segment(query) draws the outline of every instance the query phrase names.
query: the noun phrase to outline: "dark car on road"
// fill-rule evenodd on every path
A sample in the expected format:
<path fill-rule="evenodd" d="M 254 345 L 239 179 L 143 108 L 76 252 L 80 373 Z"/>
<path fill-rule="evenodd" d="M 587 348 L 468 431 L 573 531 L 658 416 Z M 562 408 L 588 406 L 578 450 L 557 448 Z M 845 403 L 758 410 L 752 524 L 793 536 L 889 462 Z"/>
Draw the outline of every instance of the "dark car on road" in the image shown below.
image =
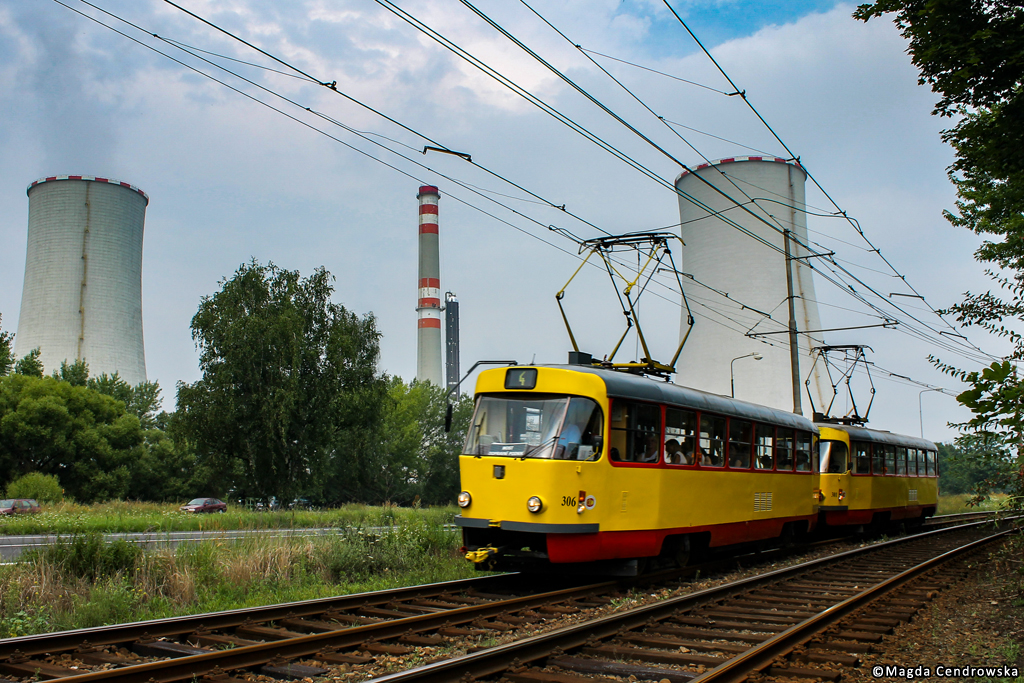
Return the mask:
<path fill-rule="evenodd" d="M 180 507 L 180 511 L 200 513 L 222 513 L 226 512 L 226 503 L 216 498 L 197 498 L 192 500 L 188 503 Z"/>
<path fill-rule="evenodd" d="M 0 515 L 10 515 L 40 512 L 40 508 L 36 501 L 32 499 L 4 499 L 0 501 Z"/>

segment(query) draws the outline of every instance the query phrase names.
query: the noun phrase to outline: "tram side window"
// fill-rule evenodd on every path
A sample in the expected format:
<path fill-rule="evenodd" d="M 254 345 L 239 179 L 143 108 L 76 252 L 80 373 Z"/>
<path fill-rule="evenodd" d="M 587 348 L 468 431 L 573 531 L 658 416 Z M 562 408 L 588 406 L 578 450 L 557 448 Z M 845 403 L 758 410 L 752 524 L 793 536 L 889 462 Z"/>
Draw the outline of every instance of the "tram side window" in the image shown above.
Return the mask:
<path fill-rule="evenodd" d="M 733 469 L 749 469 L 750 465 L 753 426 L 750 422 L 736 419 L 729 419 L 729 442 L 728 449 L 729 467 Z"/>
<path fill-rule="evenodd" d="M 870 474 L 871 470 L 871 455 L 870 444 L 865 442 L 853 442 L 854 460 L 854 472 L 858 474 Z"/>
<path fill-rule="evenodd" d="M 723 467 L 725 458 L 726 418 L 702 414 L 700 420 L 700 452 L 699 465 L 706 467 Z"/>
<path fill-rule="evenodd" d="M 847 469 L 848 450 L 845 442 L 840 441 L 823 440 L 819 441 L 820 465 L 820 470 L 823 473 L 838 474 L 846 473 Z"/>
<path fill-rule="evenodd" d="M 887 444 L 881 447 L 884 449 L 885 463 L 883 473 L 889 475 L 896 474 L 895 463 L 896 454 L 894 446 Z"/>
<path fill-rule="evenodd" d="M 794 463 L 794 430 L 781 428 L 777 430 L 776 451 L 776 467 L 777 471 L 792 471 Z"/>
<path fill-rule="evenodd" d="M 757 423 L 755 431 L 755 468 L 761 470 L 770 470 L 774 469 L 774 427 Z"/>
<path fill-rule="evenodd" d="M 666 408 L 665 451 L 665 460 L 667 464 L 684 465 L 691 465 L 695 464 L 697 417 L 695 412 L 673 408 Z"/>
<path fill-rule="evenodd" d="M 610 458 L 615 461 L 649 463 L 657 462 L 660 458 L 661 412 L 657 405 L 624 401 L 615 401 L 612 408 L 610 443 Z"/>
<path fill-rule="evenodd" d="M 908 448 L 907 451 L 907 467 L 909 476 L 917 476 L 919 472 L 918 455 L 918 449 Z M 923 471 L 921 471 L 922 475 Z"/>
<path fill-rule="evenodd" d="M 881 445 L 874 445 L 872 448 L 872 473 L 875 475 L 880 475 L 885 474 L 884 449 Z"/>
<path fill-rule="evenodd" d="M 928 476 L 934 476 L 937 474 L 936 459 L 936 455 L 934 451 L 925 451 L 927 471 Z"/>
<path fill-rule="evenodd" d="M 796 470 L 800 472 L 807 472 L 811 471 L 811 462 L 812 458 L 811 449 L 811 437 L 810 433 L 801 431 L 796 431 L 795 452 Z"/>
<path fill-rule="evenodd" d="M 896 473 L 899 475 L 907 475 L 907 449 L 904 447 L 897 447 L 896 452 Z"/>

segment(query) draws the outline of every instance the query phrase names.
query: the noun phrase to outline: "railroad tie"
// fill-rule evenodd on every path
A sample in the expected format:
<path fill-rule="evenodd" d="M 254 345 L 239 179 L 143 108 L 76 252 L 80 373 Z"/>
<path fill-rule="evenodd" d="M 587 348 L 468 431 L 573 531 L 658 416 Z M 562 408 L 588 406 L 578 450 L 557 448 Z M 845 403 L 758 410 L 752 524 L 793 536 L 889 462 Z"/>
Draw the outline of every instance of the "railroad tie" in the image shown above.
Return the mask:
<path fill-rule="evenodd" d="M 671 683 L 687 683 L 698 675 L 667 668 L 625 664 L 624 663 L 564 656 L 547 658 L 547 666 L 588 674 L 607 674 L 625 677 L 634 676 L 639 680 L 651 680 L 660 681 L 667 680 Z"/>

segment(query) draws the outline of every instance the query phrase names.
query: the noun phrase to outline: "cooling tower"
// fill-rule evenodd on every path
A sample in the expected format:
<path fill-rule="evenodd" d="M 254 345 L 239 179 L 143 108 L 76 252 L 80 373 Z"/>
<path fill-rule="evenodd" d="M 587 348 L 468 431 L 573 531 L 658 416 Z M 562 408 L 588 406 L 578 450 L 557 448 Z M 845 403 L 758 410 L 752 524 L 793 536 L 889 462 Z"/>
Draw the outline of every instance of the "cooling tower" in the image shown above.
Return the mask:
<path fill-rule="evenodd" d="M 88 176 L 54 176 L 38 180 L 29 186 L 29 219 L 25 279 L 14 352 L 20 357 L 39 347 L 46 372 L 59 368 L 63 361 L 86 360 L 92 376 L 117 373 L 132 386 L 146 380 L 141 295 L 143 229 L 148 197 L 143 191 L 125 182 Z"/>
<path fill-rule="evenodd" d="M 676 382 L 689 386 L 729 396 L 731 366 L 735 371 L 735 398 L 786 410 L 794 410 L 792 367 L 788 331 L 789 314 L 784 231 L 791 231 L 792 276 L 798 348 L 801 413 L 812 416 L 805 383 L 814 363 L 809 348 L 823 344 L 820 333 L 808 335 L 801 332 L 821 329 L 810 269 L 806 265 L 807 234 L 804 185 L 807 176 L 798 163 L 770 157 L 738 157 L 705 164 L 676 178 L 676 189 L 704 205 L 705 209 L 682 195 L 679 200 L 683 246 L 681 269 L 698 281 L 688 286 L 688 294 L 707 302 L 712 311 L 698 318 L 680 357 Z M 817 410 L 823 405 L 822 379 L 815 370 L 809 386 Z M 718 295 L 697 282 L 729 294 L 729 298 Z M 747 207 L 765 223 L 738 207 L 739 203 Z M 758 362 L 751 354 L 756 352 L 764 357 Z"/>

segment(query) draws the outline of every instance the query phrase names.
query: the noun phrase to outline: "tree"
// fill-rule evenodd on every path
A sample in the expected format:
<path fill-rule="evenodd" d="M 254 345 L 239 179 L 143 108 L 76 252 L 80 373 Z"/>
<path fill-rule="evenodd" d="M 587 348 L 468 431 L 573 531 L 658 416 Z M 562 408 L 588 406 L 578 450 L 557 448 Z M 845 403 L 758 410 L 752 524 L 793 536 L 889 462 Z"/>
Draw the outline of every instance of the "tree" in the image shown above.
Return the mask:
<path fill-rule="evenodd" d="M 1005 0 L 880 0 L 858 7 L 854 16 L 865 21 L 889 13 L 895 14 L 895 23 L 909 43 L 908 52 L 920 72 L 920 80 L 942 96 L 933 113 L 960 120 L 941 135 L 956 150 L 956 160 L 947 173 L 957 189 L 956 213 L 944 212 L 949 222 L 987 237 L 974 257 L 1011 271 L 1010 275 L 989 274 L 1009 296 L 1006 300 L 990 291 L 982 294 L 965 293 L 964 301 L 941 312 L 953 314 L 964 327 L 977 326 L 1011 342 L 1011 353 L 982 370 L 967 372 L 932 357 L 937 367 L 965 382 L 970 387 L 956 398 L 975 415 L 960 427 L 1011 452 L 1015 462 L 1009 479 L 1010 507 L 1024 509 L 1024 384 L 1016 366 L 1024 359 L 1021 335 L 1013 328 L 1024 323 L 1024 160 L 1018 152 L 1024 140 L 1024 6 Z"/>
<path fill-rule="evenodd" d="M 13 341 L 14 335 L 9 332 L 5 332 L 0 328 L 0 376 L 4 376 L 8 374 L 13 367 L 15 360 L 13 352 Z M 0 322 L 2 322 L 2 315 L 0 315 Z"/>
<path fill-rule="evenodd" d="M 951 444 L 938 444 L 938 465 L 940 477 L 939 484 L 942 492 L 948 494 L 959 494 L 972 493 L 981 499 L 991 492 L 1002 491 L 1008 474 L 1012 474 L 1012 455 L 998 444 L 975 434 L 962 434 Z"/>
<path fill-rule="evenodd" d="M 1024 266 L 1024 162 L 1018 152 L 1024 142 L 1024 11 L 1019 2 L 1002 0 L 881 0 L 858 7 L 854 16 L 865 21 L 889 13 L 895 14 L 895 23 L 909 43 L 908 52 L 920 72 L 920 80 L 942 96 L 933 113 L 947 117 L 960 117 L 955 126 L 943 132 L 943 139 L 954 147 L 958 157 L 948 171 L 958 190 L 957 214 L 945 213 L 950 222 L 983 235 L 1002 236 L 1001 240 L 984 242 L 976 254 L 981 259 L 1019 270 Z"/>
<path fill-rule="evenodd" d="M 38 472 L 30 472 L 13 481 L 7 486 L 6 495 L 10 498 L 29 498 L 34 499 L 41 503 L 57 503 L 63 499 L 63 490 L 56 476 L 43 474 Z"/>
<path fill-rule="evenodd" d="M 14 368 L 15 374 L 26 376 L 38 377 L 42 377 L 44 373 L 44 368 L 40 359 L 41 352 L 38 347 L 22 358 L 16 361 Z"/>
<path fill-rule="evenodd" d="M 444 427 L 447 402 L 445 389 L 429 382 L 413 381 L 407 384 L 399 376 L 387 379 L 387 396 L 382 408 L 382 415 L 371 447 L 365 460 L 366 470 L 363 477 L 354 479 L 343 474 L 338 478 L 357 484 L 358 488 L 340 489 L 352 499 L 370 503 L 389 502 L 407 504 L 419 500 L 427 504 L 448 504 L 454 500 L 459 490 L 459 469 L 458 460 L 471 416 L 473 404 L 472 397 L 463 395 L 454 397 L 452 430 L 446 432 Z"/>
<path fill-rule="evenodd" d="M 303 280 L 297 271 L 284 270 L 271 263 L 265 265 L 252 261 L 239 267 L 230 280 L 222 279 L 220 291 L 203 299 L 190 327 L 199 351 L 203 378 L 193 384 L 178 384 L 178 414 L 183 432 L 194 447 L 199 460 L 222 485 L 232 486 L 238 495 L 267 497 L 272 495 L 284 501 L 322 485 L 325 468 L 331 457 L 360 460 L 359 441 L 351 437 L 379 414 L 376 389 L 383 383 L 376 370 L 380 338 L 372 313 L 361 318 L 330 301 L 333 277 L 322 267 Z M 347 451 L 336 451 L 340 442 Z"/>
<path fill-rule="evenodd" d="M 0 481 L 7 482 L 29 472 L 55 475 L 72 498 L 84 502 L 122 497 L 128 488 L 130 463 L 138 457 L 144 436 L 138 418 L 126 413 L 122 403 L 83 386 L 77 386 L 49 377 L 39 377 L 15 374 L 0 379 Z"/>

